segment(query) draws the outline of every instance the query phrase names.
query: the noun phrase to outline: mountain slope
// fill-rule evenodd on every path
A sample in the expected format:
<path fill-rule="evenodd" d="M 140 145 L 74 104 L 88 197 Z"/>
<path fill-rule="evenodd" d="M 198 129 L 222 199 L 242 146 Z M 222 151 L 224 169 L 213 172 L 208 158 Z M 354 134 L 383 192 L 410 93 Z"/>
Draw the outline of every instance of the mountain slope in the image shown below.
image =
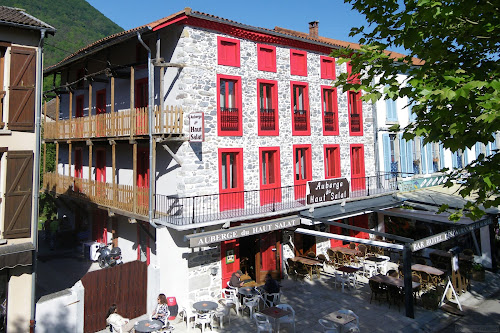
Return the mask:
<path fill-rule="evenodd" d="M 113 22 L 84 0 L 2 0 L 1 4 L 5 6 L 15 7 L 24 9 L 27 13 L 49 24 L 57 29 L 55 36 L 51 36 L 45 41 L 44 66 L 45 67 L 55 64 L 70 54 L 91 43 L 112 34 L 122 31 L 124 30 Z"/>

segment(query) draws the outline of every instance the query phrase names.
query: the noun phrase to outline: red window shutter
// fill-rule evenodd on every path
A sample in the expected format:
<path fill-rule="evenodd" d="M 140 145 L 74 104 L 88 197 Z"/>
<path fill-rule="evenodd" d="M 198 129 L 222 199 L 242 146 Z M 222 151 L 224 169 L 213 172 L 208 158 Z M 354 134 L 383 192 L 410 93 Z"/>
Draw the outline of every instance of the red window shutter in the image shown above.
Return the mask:
<path fill-rule="evenodd" d="M 4 238 L 23 238 L 31 236 L 32 208 L 33 167 L 33 151 L 8 151 L 7 156 L 6 185 L 5 202 L 4 229 Z"/>
<path fill-rule="evenodd" d="M 307 52 L 303 51 L 295 50 L 290 50 L 290 63 L 291 73 L 292 75 L 307 76 Z"/>
<path fill-rule="evenodd" d="M 321 78 L 324 79 L 329 79 L 334 80 L 336 79 L 335 66 L 335 59 L 330 57 L 321 56 L 320 58 L 321 64 Z"/>
<path fill-rule="evenodd" d="M 258 54 L 258 70 L 264 71 L 275 72 L 276 72 L 276 48 L 275 46 L 265 45 L 259 45 L 257 46 Z"/>
<path fill-rule="evenodd" d="M 218 64 L 223 65 L 236 67 L 240 67 L 240 41 L 236 39 L 227 38 L 218 36 L 217 40 L 218 46 L 217 45 L 218 55 Z"/>
<path fill-rule="evenodd" d="M 36 56 L 36 51 L 33 49 L 17 47 L 11 47 L 10 89 L 9 119 L 8 128 L 12 130 L 34 132 L 35 100 Z"/>

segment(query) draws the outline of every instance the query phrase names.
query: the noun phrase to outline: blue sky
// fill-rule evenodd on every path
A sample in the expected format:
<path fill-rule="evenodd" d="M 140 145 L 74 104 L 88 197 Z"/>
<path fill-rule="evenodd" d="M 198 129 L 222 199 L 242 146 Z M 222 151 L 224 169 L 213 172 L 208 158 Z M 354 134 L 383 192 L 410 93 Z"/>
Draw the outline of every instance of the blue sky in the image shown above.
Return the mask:
<path fill-rule="evenodd" d="M 265 0 L 203 0 L 144 0 L 140 1 L 134 0 L 87 0 L 90 4 L 116 23 L 126 30 L 148 23 L 189 7 L 195 10 L 254 26 L 272 29 L 276 26 L 308 33 L 308 21 L 319 21 L 319 34 L 323 36 L 346 41 L 357 42 L 356 38 L 348 37 L 351 27 L 366 24 L 363 17 L 342 0 Z"/>

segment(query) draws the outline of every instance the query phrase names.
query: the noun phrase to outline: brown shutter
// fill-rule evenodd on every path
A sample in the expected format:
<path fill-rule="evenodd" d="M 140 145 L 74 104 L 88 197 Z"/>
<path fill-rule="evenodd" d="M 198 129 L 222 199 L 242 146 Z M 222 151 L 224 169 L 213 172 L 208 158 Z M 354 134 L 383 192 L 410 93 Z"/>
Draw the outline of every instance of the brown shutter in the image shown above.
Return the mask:
<path fill-rule="evenodd" d="M 9 120 L 8 129 L 19 131 L 34 131 L 35 101 L 36 63 L 35 58 L 36 50 L 27 48 L 15 47 L 11 47 L 10 89 Z"/>
<path fill-rule="evenodd" d="M 3 238 L 22 238 L 31 236 L 32 200 L 33 172 L 33 151 L 7 151 L 7 158 L 6 182 L 5 205 L 4 230 Z"/>

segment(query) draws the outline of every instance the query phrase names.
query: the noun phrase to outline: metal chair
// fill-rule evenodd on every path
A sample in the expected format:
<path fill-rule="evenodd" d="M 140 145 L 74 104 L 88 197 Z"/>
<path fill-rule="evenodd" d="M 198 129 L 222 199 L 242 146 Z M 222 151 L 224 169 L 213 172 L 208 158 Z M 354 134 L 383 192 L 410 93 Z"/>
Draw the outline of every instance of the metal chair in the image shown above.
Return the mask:
<path fill-rule="evenodd" d="M 257 333 L 262 332 L 268 332 L 272 333 L 274 331 L 273 330 L 272 326 L 267 317 L 259 313 L 258 313 L 253 314 L 253 315 L 257 328 Z"/>
<path fill-rule="evenodd" d="M 249 310 L 249 317 L 252 318 L 253 318 L 253 316 L 254 308 L 259 309 L 259 303 L 260 299 L 259 296 L 256 296 L 252 297 L 244 297 L 243 300 L 243 304 L 242 315 L 245 308 L 248 308 Z"/>
<path fill-rule="evenodd" d="M 283 317 L 278 318 L 277 322 L 278 326 L 277 328 L 277 332 L 279 332 L 279 326 L 282 324 L 290 324 L 293 328 L 293 332 L 295 332 L 295 312 L 293 308 L 290 305 L 286 304 L 279 304 L 275 306 L 285 311 L 289 311 L 291 314 L 288 315 Z"/>

